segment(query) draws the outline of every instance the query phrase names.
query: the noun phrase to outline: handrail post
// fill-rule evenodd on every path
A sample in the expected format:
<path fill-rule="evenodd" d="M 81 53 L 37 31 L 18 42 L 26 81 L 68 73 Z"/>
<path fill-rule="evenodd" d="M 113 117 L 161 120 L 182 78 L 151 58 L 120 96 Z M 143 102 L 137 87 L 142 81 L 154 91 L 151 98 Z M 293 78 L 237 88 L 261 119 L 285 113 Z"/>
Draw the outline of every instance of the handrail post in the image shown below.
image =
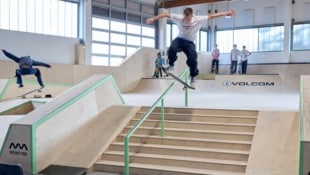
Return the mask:
<path fill-rule="evenodd" d="M 185 106 L 188 107 L 188 88 L 185 88 Z M 186 70 L 184 75 L 185 77 L 184 78 L 186 83 L 188 83 L 188 70 Z"/>
<path fill-rule="evenodd" d="M 124 175 L 129 175 L 129 137 L 126 135 L 124 138 Z"/>
<path fill-rule="evenodd" d="M 162 98 L 161 101 L 161 136 L 164 137 L 165 135 L 164 118 L 165 114 L 164 107 L 164 98 Z"/>

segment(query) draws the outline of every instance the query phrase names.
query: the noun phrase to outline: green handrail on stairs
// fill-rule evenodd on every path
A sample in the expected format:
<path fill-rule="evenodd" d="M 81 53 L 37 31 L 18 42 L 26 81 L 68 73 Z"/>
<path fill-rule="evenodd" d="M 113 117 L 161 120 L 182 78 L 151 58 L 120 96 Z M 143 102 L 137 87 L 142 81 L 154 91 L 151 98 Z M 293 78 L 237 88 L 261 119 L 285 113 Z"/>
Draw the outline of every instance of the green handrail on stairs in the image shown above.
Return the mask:
<path fill-rule="evenodd" d="M 176 80 L 174 80 L 170 85 L 163 93 L 155 102 L 151 107 L 141 118 L 135 125 L 127 134 L 124 138 L 124 175 L 128 175 L 130 174 L 129 165 L 129 140 L 130 138 L 138 128 L 149 116 L 157 106 L 159 103 L 160 101 L 161 103 L 161 136 L 163 137 L 165 136 L 164 123 L 164 99 L 166 95 L 175 84 L 176 82 Z M 188 69 L 184 69 L 178 77 L 180 78 L 184 77 L 186 83 L 188 80 L 188 73 L 189 73 Z M 188 88 L 185 88 L 185 105 L 187 108 L 188 104 Z"/>

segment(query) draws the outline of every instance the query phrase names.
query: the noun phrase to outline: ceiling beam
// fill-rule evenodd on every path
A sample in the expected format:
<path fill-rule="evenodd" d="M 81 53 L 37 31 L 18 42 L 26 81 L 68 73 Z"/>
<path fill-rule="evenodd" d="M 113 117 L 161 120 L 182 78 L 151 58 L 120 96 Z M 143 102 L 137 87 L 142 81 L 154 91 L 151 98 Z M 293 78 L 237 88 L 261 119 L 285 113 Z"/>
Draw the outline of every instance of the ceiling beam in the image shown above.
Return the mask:
<path fill-rule="evenodd" d="M 164 0 L 164 1 L 160 3 L 159 8 L 169 8 L 181 6 L 191 5 L 195 4 L 210 3 L 217 2 L 226 1 L 228 0 L 166 0 L 166 1 Z"/>

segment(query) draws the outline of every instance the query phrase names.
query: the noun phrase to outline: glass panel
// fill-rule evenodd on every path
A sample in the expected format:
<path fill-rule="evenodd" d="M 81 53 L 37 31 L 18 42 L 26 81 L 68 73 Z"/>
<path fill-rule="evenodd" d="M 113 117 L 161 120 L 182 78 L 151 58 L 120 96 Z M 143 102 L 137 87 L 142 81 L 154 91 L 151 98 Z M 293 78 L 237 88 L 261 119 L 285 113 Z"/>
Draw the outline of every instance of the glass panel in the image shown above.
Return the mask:
<path fill-rule="evenodd" d="M 93 17 L 92 20 L 92 27 L 95 28 L 104 29 L 108 30 L 109 28 L 109 20 L 97 18 Z"/>
<path fill-rule="evenodd" d="M 154 28 L 146 27 L 143 26 L 142 29 L 142 35 L 146 36 L 155 37 L 155 29 Z"/>
<path fill-rule="evenodd" d="M 125 0 L 111 0 L 110 4 L 113 6 L 120 7 L 121 8 L 125 8 Z"/>
<path fill-rule="evenodd" d="M 132 36 L 128 35 L 127 38 L 127 44 L 130 45 L 141 46 L 141 41 L 140 37 L 134 36 Z"/>
<path fill-rule="evenodd" d="M 19 17 L 18 15 L 19 23 L 18 30 L 21 31 L 27 31 L 27 5 L 26 1 L 19 1 L 19 12 L 18 10 Z"/>
<path fill-rule="evenodd" d="M 284 27 L 282 26 L 278 26 L 276 27 L 271 27 L 259 28 L 259 51 L 278 51 L 283 50 L 284 32 Z"/>
<path fill-rule="evenodd" d="M 130 10 L 137 11 L 135 12 L 140 12 L 140 4 L 135 2 L 128 1 L 127 4 L 127 8 Z"/>
<path fill-rule="evenodd" d="M 126 13 L 123 11 L 116 10 L 112 9 L 111 12 L 111 18 L 119 19 L 124 20 L 126 19 Z"/>
<path fill-rule="evenodd" d="M 123 22 L 111 21 L 111 30 L 115 31 L 124 32 L 126 31 L 126 24 Z"/>
<path fill-rule="evenodd" d="M 154 7 L 146 6 L 147 5 L 142 5 L 142 12 L 149 14 L 153 14 L 151 15 L 155 14 L 154 11 Z"/>
<path fill-rule="evenodd" d="M 155 46 L 155 41 L 152 37 L 152 39 L 148 38 L 142 38 L 142 46 L 145 47 L 150 47 L 154 48 Z"/>
<path fill-rule="evenodd" d="M 108 57 L 93 56 L 91 58 L 91 64 L 93 65 L 97 65 L 108 66 L 109 64 L 109 62 Z"/>
<path fill-rule="evenodd" d="M 109 54 L 113 55 L 117 55 L 124 56 L 126 55 L 125 51 L 126 53 L 126 49 L 125 46 L 111 45 L 110 49 L 111 47 L 111 53 Z"/>
<path fill-rule="evenodd" d="M 207 48 L 208 38 L 208 32 L 206 31 L 200 31 L 200 51 L 202 51 L 207 52 Z"/>
<path fill-rule="evenodd" d="M 225 31 L 217 31 L 216 34 L 216 42 L 218 45 L 219 50 L 223 53 L 230 53 L 232 48 L 233 48 L 233 42 L 234 44 L 233 37 L 233 30 L 229 30 Z"/>
<path fill-rule="evenodd" d="M 120 57 L 111 57 L 110 62 L 111 60 L 110 66 L 118 66 L 123 62 L 124 58 Z"/>
<path fill-rule="evenodd" d="M 10 0 L 9 12 L 10 30 L 18 30 L 18 13 L 15 12 L 18 12 L 18 0 Z"/>
<path fill-rule="evenodd" d="M 135 34 L 140 35 L 141 33 L 141 26 L 140 25 L 128 24 L 127 25 L 127 33 Z"/>
<path fill-rule="evenodd" d="M 127 47 L 127 56 L 130 55 L 131 55 L 136 52 L 138 48 L 136 47 Z"/>
<path fill-rule="evenodd" d="M 241 50 L 243 45 L 246 46 L 247 49 L 251 51 L 258 51 L 258 32 L 257 28 L 250 28 L 252 29 L 247 29 L 235 30 L 234 33 L 234 44 L 237 44 L 239 50 Z"/>
<path fill-rule="evenodd" d="M 109 45 L 105 44 L 92 43 L 92 53 L 99 54 L 108 54 L 109 52 Z"/>
<path fill-rule="evenodd" d="M 171 37 L 171 24 L 167 24 L 166 27 L 166 47 L 168 48 L 170 46 L 172 38 Z"/>
<path fill-rule="evenodd" d="M 27 9 L 27 32 L 35 32 L 35 0 L 28 0 L 27 7 L 28 11 Z M 54 25 L 53 23 L 53 28 L 55 31 L 56 34 L 59 31 L 57 30 L 58 26 L 58 19 Z M 59 6 L 54 7 L 58 10 L 60 9 L 56 8 Z M 56 16 L 55 18 L 57 19 L 57 15 L 54 16 Z M 2 16 L 1 14 L 0 16 Z"/>
<path fill-rule="evenodd" d="M 92 33 L 92 39 L 95 41 L 109 42 L 109 33 L 107 32 L 105 32 L 93 30 Z"/>
<path fill-rule="evenodd" d="M 128 21 L 136 23 L 141 23 L 141 16 L 136 14 L 132 14 L 128 13 L 127 15 Z"/>
<path fill-rule="evenodd" d="M 0 27 L 3 29 L 9 29 L 9 20 L 10 22 L 9 18 L 10 20 L 9 15 L 10 17 L 9 12 L 9 1 L 0 1 Z"/>
<path fill-rule="evenodd" d="M 110 10 L 107 8 L 94 6 L 92 8 L 92 12 L 95 16 L 96 15 L 104 17 L 109 17 L 110 16 L 109 13 L 110 15 Z"/>
<path fill-rule="evenodd" d="M 176 24 L 172 24 L 172 40 L 176 38 L 179 32 L 179 31 Z"/>
<path fill-rule="evenodd" d="M 125 36 L 126 35 L 122 34 L 111 33 L 111 42 L 113 43 L 126 44 Z"/>
<path fill-rule="evenodd" d="M 70 37 L 77 37 L 78 25 L 78 4 L 76 0 L 69 1 L 41 0 L 0 0 L 0 28 L 3 29 L 14 30 L 28 32 L 32 32 L 44 34 L 55 35 Z"/>
<path fill-rule="evenodd" d="M 297 24 L 293 26 L 293 50 L 301 50 L 310 49 L 310 24 Z"/>

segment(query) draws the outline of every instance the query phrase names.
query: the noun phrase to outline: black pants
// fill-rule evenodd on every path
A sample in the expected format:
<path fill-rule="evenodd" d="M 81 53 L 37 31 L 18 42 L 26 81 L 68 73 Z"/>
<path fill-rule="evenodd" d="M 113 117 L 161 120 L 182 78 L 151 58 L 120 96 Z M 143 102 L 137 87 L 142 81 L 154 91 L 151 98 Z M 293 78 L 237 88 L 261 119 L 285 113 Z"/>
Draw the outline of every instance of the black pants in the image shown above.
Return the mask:
<path fill-rule="evenodd" d="M 190 70 L 190 76 L 193 77 L 194 77 L 199 74 L 198 65 L 196 47 L 195 49 L 195 44 L 191 41 L 186 40 L 181 38 L 177 38 L 173 40 L 168 50 L 168 53 L 169 65 L 174 66 L 174 63 L 177 59 L 177 52 L 179 52 L 183 51 L 187 57 L 187 59 L 186 63 L 188 66 Z"/>
<path fill-rule="evenodd" d="M 246 74 L 247 68 L 247 60 L 243 61 L 242 61 L 241 65 L 242 63 L 242 74 Z"/>
<path fill-rule="evenodd" d="M 212 68 L 211 66 L 212 73 L 218 73 L 219 65 L 219 60 L 217 59 L 213 59 L 212 62 Z"/>
<path fill-rule="evenodd" d="M 24 75 L 29 75 L 34 74 L 36 76 L 37 80 L 41 87 L 42 86 L 44 85 L 42 81 L 41 74 L 40 70 L 37 68 L 28 68 L 26 69 L 18 69 L 16 70 L 17 84 L 23 85 L 21 84 L 23 84 L 22 77 Z"/>
<path fill-rule="evenodd" d="M 237 61 L 231 61 L 231 65 L 230 70 L 231 68 L 231 74 L 232 74 L 236 73 L 237 69 Z"/>

